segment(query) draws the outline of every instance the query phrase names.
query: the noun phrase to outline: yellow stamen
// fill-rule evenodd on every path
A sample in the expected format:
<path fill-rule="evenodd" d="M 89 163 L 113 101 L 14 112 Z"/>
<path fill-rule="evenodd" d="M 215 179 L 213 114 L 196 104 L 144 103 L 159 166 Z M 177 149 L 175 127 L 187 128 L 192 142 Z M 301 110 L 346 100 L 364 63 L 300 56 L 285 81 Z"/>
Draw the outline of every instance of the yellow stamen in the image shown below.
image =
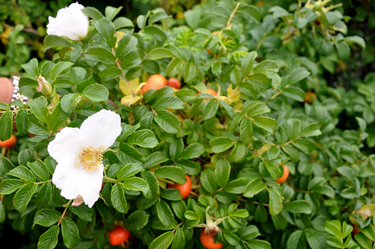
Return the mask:
<path fill-rule="evenodd" d="M 80 155 L 79 153 L 78 159 L 76 165 L 78 168 L 81 164 L 84 168 L 84 170 L 87 170 L 91 172 L 93 171 L 93 169 L 99 168 L 99 165 L 102 164 L 102 159 L 103 157 L 102 152 L 106 149 L 102 146 L 98 148 L 93 148 L 92 145 L 81 150 Z"/>

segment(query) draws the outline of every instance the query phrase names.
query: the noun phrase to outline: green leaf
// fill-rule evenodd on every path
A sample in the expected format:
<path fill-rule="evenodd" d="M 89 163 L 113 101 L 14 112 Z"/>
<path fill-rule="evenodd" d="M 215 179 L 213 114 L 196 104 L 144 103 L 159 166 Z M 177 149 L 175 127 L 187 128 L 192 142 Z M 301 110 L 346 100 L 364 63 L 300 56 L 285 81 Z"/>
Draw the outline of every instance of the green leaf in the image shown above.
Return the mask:
<path fill-rule="evenodd" d="M 253 180 L 252 180 L 248 183 L 243 191 L 243 196 L 250 198 L 254 197 L 254 196 L 262 191 L 267 185 L 263 181 L 261 178 L 257 178 Z"/>
<path fill-rule="evenodd" d="M 254 73 L 262 73 L 267 71 L 268 70 L 273 72 L 277 72 L 279 68 L 278 69 L 278 65 L 275 61 L 269 60 L 265 60 L 260 63 L 254 68 Z"/>
<path fill-rule="evenodd" d="M 81 241 L 81 239 L 79 235 L 79 231 L 77 226 L 72 219 L 68 217 L 64 217 L 64 218 L 61 223 L 61 230 L 62 232 L 64 245 L 68 248 L 72 248 L 76 245 Z"/>
<path fill-rule="evenodd" d="M 154 166 L 162 163 L 169 160 L 161 151 L 157 151 L 153 153 L 146 158 L 144 163 L 143 166 L 144 169 L 147 169 Z"/>
<path fill-rule="evenodd" d="M 147 182 L 143 179 L 139 177 L 129 177 L 131 178 L 127 178 L 125 182 L 123 184 L 123 188 L 127 189 L 128 190 L 141 191 L 145 197 L 147 194 L 149 190 L 149 186 Z"/>
<path fill-rule="evenodd" d="M 158 41 L 163 42 L 168 39 L 165 33 L 162 29 L 157 26 L 147 26 L 144 28 L 144 32 L 152 36 L 153 36 L 154 39 Z"/>
<path fill-rule="evenodd" d="M 35 175 L 41 179 L 41 180 L 46 181 L 50 179 L 50 176 L 47 169 L 46 165 L 39 159 L 32 163 L 28 162 L 27 165 L 34 173 Z"/>
<path fill-rule="evenodd" d="M 350 45 L 354 43 L 362 47 L 363 51 L 366 47 L 366 46 L 365 42 L 363 38 L 358 36 L 346 36 L 344 39 L 344 41 Z"/>
<path fill-rule="evenodd" d="M 153 132 L 150 130 L 142 129 L 144 130 L 139 130 L 135 132 L 128 137 L 127 142 L 130 144 L 135 144 L 141 147 L 148 148 L 154 148 L 158 143 L 158 141 L 155 136 Z"/>
<path fill-rule="evenodd" d="M 118 211 L 122 213 L 126 213 L 128 211 L 127 200 L 126 202 L 124 191 L 121 185 L 122 184 L 114 184 L 111 191 L 111 201 L 112 203 L 114 208 Z"/>
<path fill-rule="evenodd" d="M 35 116 L 37 118 L 42 122 L 45 123 L 48 118 L 48 111 L 47 107 L 48 103 L 46 98 L 42 96 L 35 99 L 30 99 L 28 102 L 29 108 L 30 106 L 31 111 Z M 0 129 L 2 128 L 0 122 Z"/>
<path fill-rule="evenodd" d="M 184 17 L 186 22 L 189 27 L 193 29 L 197 29 L 200 22 L 201 16 L 201 12 L 198 8 L 193 10 L 188 10 L 184 12 Z"/>
<path fill-rule="evenodd" d="M 95 209 L 90 208 L 86 205 L 85 204 L 81 204 L 81 205 L 77 207 L 69 206 L 69 209 L 76 215 L 81 219 L 85 221 L 91 222 L 93 219 Z"/>
<path fill-rule="evenodd" d="M 241 5 L 237 10 L 237 12 L 248 16 L 256 23 L 259 23 L 261 18 L 261 15 L 258 9 L 254 6 L 249 5 L 245 4 L 246 5 Z"/>
<path fill-rule="evenodd" d="M 305 127 L 304 127 L 300 133 L 300 136 L 303 137 L 317 136 L 321 135 L 321 131 L 319 129 L 319 125 L 315 123 L 312 123 Z"/>
<path fill-rule="evenodd" d="M 110 48 L 111 48 L 115 47 L 116 43 L 116 39 L 115 35 L 116 29 L 115 31 L 115 26 L 109 19 L 105 18 L 102 18 L 94 22 L 94 26 L 106 42 Z"/>
<path fill-rule="evenodd" d="M 184 148 L 184 144 L 182 139 L 181 138 L 173 141 L 169 146 L 169 155 L 170 159 L 174 162 L 179 160 L 181 154 Z"/>
<path fill-rule="evenodd" d="M 304 68 L 303 67 L 299 67 L 295 69 L 289 74 L 288 80 L 288 84 L 291 85 L 296 83 L 307 77 L 307 76 L 311 74 Z"/>
<path fill-rule="evenodd" d="M 169 179 L 179 184 L 183 185 L 186 181 L 185 173 L 183 169 L 179 167 L 175 166 L 164 166 L 159 168 L 154 171 L 155 175 L 156 175 L 162 178 Z"/>
<path fill-rule="evenodd" d="M 52 81 L 55 81 L 57 77 L 58 76 L 65 70 L 75 64 L 71 62 L 58 62 L 57 64 L 53 66 L 50 76 L 50 79 L 51 77 Z"/>
<path fill-rule="evenodd" d="M 112 21 L 115 17 L 121 10 L 124 7 L 122 6 L 121 6 L 117 8 L 115 8 L 111 6 L 107 6 L 105 9 L 105 14 L 106 18 L 107 18 Z"/>
<path fill-rule="evenodd" d="M 211 140 L 210 143 L 212 146 L 212 151 L 215 153 L 219 153 L 223 152 L 232 147 L 233 147 L 233 143 L 231 139 L 227 137 L 218 137 Z"/>
<path fill-rule="evenodd" d="M 109 92 L 107 88 L 100 84 L 96 83 L 88 86 L 83 90 L 82 94 L 84 95 L 90 100 L 94 102 L 96 102 L 107 101 L 109 96 Z"/>
<path fill-rule="evenodd" d="M 354 236 L 356 241 L 357 241 L 360 246 L 365 249 L 372 249 L 372 244 L 371 240 L 366 237 L 363 233 L 359 233 Z"/>
<path fill-rule="evenodd" d="M 32 58 L 29 63 L 21 65 L 25 70 L 28 74 L 34 78 L 37 78 L 39 75 L 38 60 L 36 58 Z"/>
<path fill-rule="evenodd" d="M 227 192 L 235 194 L 242 194 L 245 188 L 248 183 L 249 180 L 246 178 L 238 178 L 236 179 L 231 181 L 227 184 L 225 188 Z"/>
<path fill-rule="evenodd" d="M 34 175 L 29 169 L 24 166 L 20 165 L 13 169 L 8 172 L 7 175 L 9 175 L 17 177 L 23 180 L 30 181 L 30 182 L 34 182 L 36 179 Z"/>
<path fill-rule="evenodd" d="M 176 57 L 171 60 L 166 69 L 166 73 L 169 77 L 173 77 L 177 75 L 181 70 L 183 66 L 184 65 L 182 60 L 181 59 Z"/>
<path fill-rule="evenodd" d="M 155 121 L 165 132 L 175 134 L 173 133 L 177 133 L 180 129 L 181 125 L 179 120 L 175 115 L 168 111 L 164 110 L 160 110 L 155 112 L 158 114 L 154 118 Z"/>
<path fill-rule="evenodd" d="M 250 120 L 246 118 L 245 118 L 241 121 L 240 128 L 240 139 L 242 143 L 246 146 L 249 145 L 253 138 L 253 129 L 252 124 Z"/>
<path fill-rule="evenodd" d="M 103 63 L 103 64 L 114 65 L 116 60 L 114 55 L 108 50 L 104 48 L 96 47 L 91 47 L 87 49 L 84 55 L 87 60 L 96 61 Z"/>
<path fill-rule="evenodd" d="M 156 177 L 154 174 L 148 171 L 147 171 L 140 173 L 142 174 L 142 178 L 148 183 L 150 190 L 147 195 L 146 198 L 153 200 L 154 200 L 159 197 L 160 191 L 159 185 Z"/>
<path fill-rule="evenodd" d="M 175 232 L 175 234 L 172 245 L 171 244 L 171 249 L 177 249 L 184 248 L 185 246 L 185 237 L 184 232 L 181 228 L 177 228 Z"/>
<path fill-rule="evenodd" d="M 1 115 L 0 118 L 0 131 L 1 129 L 0 136 L 0 141 L 4 141 L 9 140 L 13 132 L 13 114 L 11 111 L 7 111 Z"/>
<path fill-rule="evenodd" d="M 60 230 L 60 229 L 58 225 L 53 225 L 55 226 L 50 227 L 47 231 L 40 236 L 37 246 L 38 249 L 51 249 L 55 248 L 58 242 L 58 237 Z"/>
<path fill-rule="evenodd" d="M 336 248 L 345 248 L 344 245 L 343 241 L 340 239 L 332 236 L 328 236 L 326 239 L 327 244 L 332 246 Z"/>
<path fill-rule="evenodd" d="M 116 18 L 113 22 L 115 26 L 116 31 L 117 30 L 121 28 L 128 27 L 129 27 L 133 28 L 134 26 L 133 22 L 129 19 L 125 17 L 120 17 Z"/>
<path fill-rule="evenodd" d="M 219 102 L 214 99 L 210 99 L 206 105 L 203 110 L 203 116 L 204 120 L 207 120 L 215 116 L 217 111 L 218 111 L 219 106 Z"/>
<path fill-rule="evenodd" d="M 186 160 L 199 157 L 200 156 L 204 153 L 204 147 L 202 144 L 198 143 L 193 143 L 186 147 L 181 154 L 182 159 L 185 160 Z"/>
<path fill-rule="evenodd" d="M 243 78 L 248 76 L 253 70 L 254 63 L 255 59 L 257 56 L 257 52 L 255 51 L 248 53 L 243 59 L 241 63 L 241 74 Z"/>
<path fill-rule="evenodd" d="M 19 189 L 16 193 L 14 197 L 13 203 L 14 207 L 19 213 L 23 213 L 25 211 L 28 204 L 36 190 L 37 190 L 38 186 L 32 182 L 31 182 L 29 183 L 28 183 Z"/>
<path fill-rule="evenodd" d="M 138 173 L 144 170 L 144 169 L 141 164 L 135 163 L 128 163 L 121 168 L 117 174 L 117 180 L 121 182 L 122 181 L 126 179 L 131 176 L 133 176 Z"/>
<path fill-rule="evenodd" d="M 161 10 L 157 10 L 159 11 L 153 13 L 153 15 L 149 18 L 148 23 L 150 25 L 157 22 L 161 20 L 169 17 L 166 12 L 162 9 Z M 154 11 L 156 11 L 155 9 Z"/>
<path fill-rule="evenodd" d="M 271 216 L 275 216 L 279 214 L 282 210 L 283 206 L 282 203 L 281 194 L 279 191 L 272 188 L 268 188 L 270 202 L 269 200 L 269 214 L 270 212 Z"/>
<path fill-rule="evenodd" d="M 134 50 L 137 44 L 137 39 L 129 34 L 122 36 L 118 44 L 118 46 L 116 52 L 116 58 L 121 59 L 125 57 L 127 55 L 132 51 Z"/>
<path fill-rule="evenodd" d="M 95 8 L 91 7 L 85 7 L 85 8 L 81 10 L 84 14 L 96 20 L 100 19 L 104 17 L 101 13 L 100 11 Z"/>
<path fill-rule="evenodd" d="M 25 184 L 24 182 L 17 179 L 5 179 L 0 182 L 0 195 L 7 195 L 12 193 L 18 189 Z"/>
<path fill-rule="evenodd" d="M 217 183 L 215 175 L 213 171 L 209 169 L 205 169 L 207 170 L 202 171 L 200 177 L 201 183 L 204 189 L 210 193 L 213 193 L 217 191 Z"/>
<path fill-rule="evenodd" d="M 267 131 L 268 132 L 273 134 L 276 128 L 277 124 L 276 120 L 273 119 L 268 117 L 256 116 L 257 117 L 253 117 L 253 121 L 255 125 Z"/>
<path fill-rule="evenodd" d="M 311 151 L 316 149 L 316 144 L 308 139 L 301 138 L 294 141 L 293 141 L 292 145 L 296 147 L 302 151 L 306 154 L 309 154 Z"/>
<path fill-rule="evenodd" d="M 270 111 L 270 110 L 266 104 L 266 103 L 258 101 L 254 101 L 247 105 L 246 106 L 243 111 L 247 113 L 247 116 L 252 117 L 267 113 L 271 112 Z"/>
<path fill-rule="evenodd" d="M 330 234 L 336 237 L 341 238 L 341 225 L 340 221 L 336 220 L 331 220 L 333 221 L 326 221 L 326 223 L 324 229 L 326 231 Z"/>
<path fill-rule="evenodd" d="M 42 210 L 38 210 L 34 217 L 33 226 L 33 227 L 37 224 L 45 227 L 49 227 L 56 223 L 60 219 L 61 215 L 59 212 L 53 209 L 40 209 Z"/>
<path fill-rule="evenodd" d="M 236 141 L 234 148 L 230 153 L 228 158 L 230 162 L 240 162 L 245 158 L 246 152 L 247 151 L 246 146 L 241 143 L 237 142 Z"/>
<path fill-rule="evenodd" d="M 290 235 L 287 241 L 287 248 L 289 249 L 293 249 L 306 248 L 306 242 L 303 241 L 304 235 L 303 231 L 301 230 L 296 230 Z"/>
<path fill-rule="evenodd" d="M 304 200 L 297 200 L 285 204 L 284 207 L 285 210 L 292 213 L 302 213 L 309 214 L 312 212 L 312 208 L 309 202 L 308 202 Z"/>
<path fill-rule="evenodd" d="M 44 43 L 44 48 L 43 52 L 45 53 L 48 49 L 55 47 L 71 47 L 71 45 L 69 41 L 64 37 L 53 35 L 48 35 L 44 38 L 43 45 Z"/>
<path fill-rule="evenodd" d="M 169 96 L 167 97 L 162 97 L 154 104 L 152 104 L 152 107 L 156 110 L 165 110 L 166 108 L 173 109 L 178 109 L 182 110 L 186 107 L 185 106 L 184 102 L 179 99 L 178 97 L 173 96 Z"/>
<path fill-rule="evenodd" d="M 305 93 L 301 88 L 297 87 L 289 86 L 291 87 L 284 88 L 283 90 L 283 94 L 288 97 L 297 101 L 302 102 L 303 102 L 305 97 Z"/>
<path fill-rule="evenodd" d="M 168 227 L 176 227 L 177 225 L 177 221 L 176 221 L 172 212 L 170 208 L 166 202 L 162 200 L 161 201 L 156 203 L 156 207 L 157 215 L 162 224 L 163 224 Z"/>
<path fill-rule="evenodd" d="M 27 134 L 27 133 L 29 126 L 29 121 L 27 111 L 23 109 L 21 109 L 17 111 L 15 122 L 16 121 L 17 132 L 18 130 L 19 135 L 22 135 L 20 136 Z"/>
<path fill-rule="evenodd" d="M 52 196 L 52 183 L 48 182 L 45 182 L 39 190 L 37 196 L 35 200 L 35 204 L 37 208 L 37 209 L 44 208 L 48 207 L 50 204 Z"/>
<path fill-rule="evenodd" d="M 224 187 L 227 185 L 229 178 L 231 170 L 231 166 L 227 159 L 222 159 L 216 162 L 215 173 L 216 178 L 218 186 L 220 187 Z"/>
<path fill-rule="evenodd" d="M 174 55 L 169 49 L 163 48 L 155 48 L 149 52 L 148 59 L 152 60 L 156 60 L 158 59 L 174 57 Z"/>
<path fill-rule="evenodd" d="M 184 170 L 186 174 L 195 176 L 199 174 L 201 170 L 201 165 L 199 163 L 191 161 L 192 160 L 181 160 L 176 163 L 176 166 L 180 167 Z"/>
<path fill-rule="evenodd" d="M 146 211 L 136 210 L 128 216 L 127 220 L 126 218 L 125 228 L 131 232 L 140 230 L 141 229 L 148 223 L 150 215 L 145 212 Z"/>
<path fill-rule="evenodd" d="M 174 233 L 171 231 L 167 231 L 169 232 L 164 233 L 153 240 L 149 246 L 149 249 L 167 249 L 170 245 L 172 242 L 174 238 Z"/>

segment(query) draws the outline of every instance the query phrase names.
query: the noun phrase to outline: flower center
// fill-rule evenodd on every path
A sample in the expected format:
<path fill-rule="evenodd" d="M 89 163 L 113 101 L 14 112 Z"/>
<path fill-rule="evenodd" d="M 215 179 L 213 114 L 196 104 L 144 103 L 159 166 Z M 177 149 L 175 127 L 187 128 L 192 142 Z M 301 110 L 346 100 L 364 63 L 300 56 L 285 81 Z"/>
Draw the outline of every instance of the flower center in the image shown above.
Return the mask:
<path fill-rule="evenodd" d="M 102 159 L 103 157 L 102 152 L 104 151 L 104 147 L 94 148 L 93 149 L 92 145 L 81 150 L 80 155 L 79 153 L 78 159 L 76 165 L 78 168 L 81 164 L 83 166 L 85 171 L 86 170 L 92 172 L 93 170 L 94 169 L 99 168 L 99 165 L 102 164 Z"/>

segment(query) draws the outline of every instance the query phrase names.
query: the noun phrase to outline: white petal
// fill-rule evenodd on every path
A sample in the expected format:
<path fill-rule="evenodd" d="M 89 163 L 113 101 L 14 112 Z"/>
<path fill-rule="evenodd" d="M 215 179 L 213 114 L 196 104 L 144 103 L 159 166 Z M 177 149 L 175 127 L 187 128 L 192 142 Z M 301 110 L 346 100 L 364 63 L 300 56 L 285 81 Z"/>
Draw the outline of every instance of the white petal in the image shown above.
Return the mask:
<path fill-rule="evenodd" d="M 68 7 L 60 9 L 57 13 L 57 18 L 49 17 L 49 22 L 47 26 L 47 34 L 52 35 L 50 34 L 61 36 L 65 36 L 72 40 L 79 40 L 84 38 L 87 36 L 89 23 L 88 17 L 80 10 L 85 7 L 77 3 L 73 3 Z"/>
<path fill-rule="evenodd" d="M 66 127 L 61 130 L 61 132 L 57 133 L 57 134 L 54 140 L 49 143 L 48 148 L 49 155 L 54 158 L 57 162 L 63 161 L 68 157 L 73 157 L 77 158 L 78 154 L 79 155 L 82 148 L 80 142 L 79 137 L 80 131 L 78 128 L 74 128 Z"/>
<path fill-rule="evenodd" d="M 102 110 L 87 118 L 82 124 L 80 128 L 80 138 L 82 146 L 91 146 L 95 148 L 102 147 L 107 148 L 111 146 L 115 142 L 116 138 L 120 135 L 121 131 L 121 119 L 119 115 L 111 111 L 106 110 Z"/>
<path fill-rule="evenodd" d="M 77 158 L 71 158 L 69 157 L 64 160 L 59 162 L 56 168 L 52 177 L 52 181 L 56 186 L 57 188 L 61 189 L 61 195 L 67 199 L 72 199 L 76 198 L 79 193 L 79 180 L 80 172 L 83 171 L 83 167 L 74 167 Z"/>
<path fill-rule="evenodd" d="M 100 164 L 98 169 L 94 169 L 91 173 L 91 171 L 83 170 L 80 172 L 79 179 L 79 193 L 82 197 L 85 203 L 86 204 L 91 208 L 94 204 L 99 198 L 99 193 L 101 189 L 102 185 L 103 177 L 103 164 Z"/>

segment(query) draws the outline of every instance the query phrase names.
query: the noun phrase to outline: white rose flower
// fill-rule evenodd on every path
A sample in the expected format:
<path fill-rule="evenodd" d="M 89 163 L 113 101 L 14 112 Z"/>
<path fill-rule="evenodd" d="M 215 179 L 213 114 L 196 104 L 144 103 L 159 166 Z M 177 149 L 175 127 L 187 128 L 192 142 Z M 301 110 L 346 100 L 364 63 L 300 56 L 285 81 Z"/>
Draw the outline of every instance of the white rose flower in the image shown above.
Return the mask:
<path fill-rule="evenodd" d="M 74 199 L 80 195 L 85 203 L 91 208 L 98 199 L 102 185 L 103 177 L 103 170 L 102 155 L 103 151 L 112 145 L 121 132 L 121 119 L 119 115 L 111 111 L 106 110 L 102 110 L 85 119 L 80 128 L 72 128 L 68 127 L 64 128 L 57 134 L 55 138 L 48 146 L 48 151 L 51 157 L 55 159 L 58 163 L 52 177 L 52 181 L 61 191 L 61 195 L 67 199 Z"/>
<path fill-rule="evenodd" d="M 58 11 L 56 18 L 49 16 L 49 22 L 47 26 L 47 34 L 50 35 L 64 36 L 72 40 L 76 41 L 84 39 L 87 35 L 88 31 L 89 23 L 88 17 L 80 10 L 84 8 L 84 6 L 78 3 L 73 3 L 67 7 L 63 8 Z"/>

